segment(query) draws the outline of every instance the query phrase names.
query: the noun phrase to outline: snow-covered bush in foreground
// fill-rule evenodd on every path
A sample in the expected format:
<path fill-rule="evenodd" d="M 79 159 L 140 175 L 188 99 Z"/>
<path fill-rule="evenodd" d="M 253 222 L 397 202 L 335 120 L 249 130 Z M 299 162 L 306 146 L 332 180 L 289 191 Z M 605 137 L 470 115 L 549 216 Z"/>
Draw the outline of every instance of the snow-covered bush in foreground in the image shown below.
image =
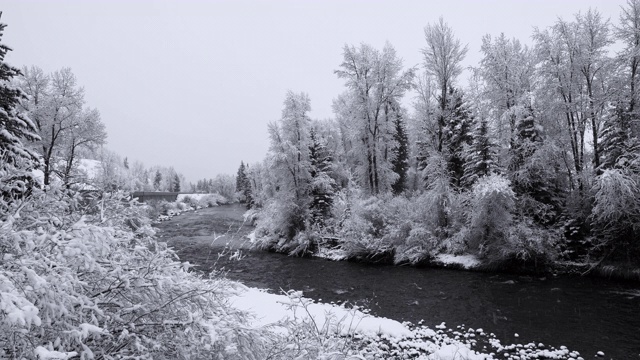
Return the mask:
<path fill-rule="evenodd" d="M 78 355 L 83 359 L 100 358 L 206 358 L 243 359 L 260 358 L 264 344 L 260 333 L 246 326 L 244 313 L 226 304 L 231 285 L 224 280 L 201 278 L 188 271 L 188 264 L 178 262 L 173 251 L 151 237 L 152 232 L 139 207 L 123 201 L 122 197 L 105 195 L 87 209 L 84 216 L 79 215 L 82 204 L 72 199 L 61 199 L 62 194 L 52 191 L 35 196 L 0 224 L 0 247 L 2 255 L 0 274 L 0 357 L 19 358 L 69 358 Z"/>

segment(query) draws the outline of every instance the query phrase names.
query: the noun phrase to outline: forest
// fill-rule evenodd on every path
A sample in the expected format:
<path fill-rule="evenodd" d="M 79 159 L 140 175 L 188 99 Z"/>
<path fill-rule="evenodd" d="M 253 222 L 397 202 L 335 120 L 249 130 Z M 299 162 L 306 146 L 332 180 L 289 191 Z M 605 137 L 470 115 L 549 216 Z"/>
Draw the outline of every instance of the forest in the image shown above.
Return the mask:
<path fill-rule="evenodd" d="M 640 113 L 639 108 L 640 1 L 629 1 L 614 24 L 594 9 L 579 13 L 569 20 L 558 19 L 551 27 L 533 29 L 531 47 L 503 34 L 482 37 L 482 60 L 467 70 L 461 64 L 468 50 L 442 18 L 424 28 L 423 65 L 407 69 L 389 42 L 381 50 L 365 44 L 343 46 L 343 62 L 336 65 L 335 76 L 344 81 L 344 91 L 333 100 L 334 119 L 310 119 L 311 99 L 303 92 L 287 92 L 280 120 L 269 123 L 270 150 L 262 162 L 238 169 L 239 190 L 254 211 L 260 248 L 293 254 L 314 254 L 364 261 L 409 264 L 430 263 L 441 254 L 475 256 L 489 269 L 524 267 L 542 269 L 560 261 L 593 265 L 614 263 L 637 267 L 640 253 Z M 466 86 L 460 77 L 464 70 L 470 73 Z"/>

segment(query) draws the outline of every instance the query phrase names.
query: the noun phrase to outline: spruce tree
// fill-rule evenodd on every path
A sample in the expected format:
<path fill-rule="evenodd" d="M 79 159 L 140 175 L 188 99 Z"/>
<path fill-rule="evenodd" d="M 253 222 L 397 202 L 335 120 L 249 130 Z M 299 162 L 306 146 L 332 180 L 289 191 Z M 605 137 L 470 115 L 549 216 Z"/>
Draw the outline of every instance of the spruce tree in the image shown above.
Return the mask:
<path fill-rule="evenodd" d="M 464 174 L 462 178 L 462 182 L 463 186 L 469 188 L 480 178 L 489 175 L 497 170 L 496 155 L 496 145 L 490 137 L 488 123 L 486 119 L 481 119 L 477 124 L 472 136 L 473 140 L 471 146 L 467 147 L 464 166 Z"/>
<path fill-rule="evenodd" d="M 241 161 L 241 163 L 237 172 L 236 181 L 236 191 L 238 192 L 242 192 L 244 182 L 246 177 L 245 168 L 243 161 Z"/>
<path fill-rule="evenodd" d="M 251 183 L 251 181 L 248 174 L 249 167 L 250 166 L 246 165 L 242 184 L 242 191 L 246 204 L 247 209 L 250 209 L 254 204 L 253 193 Z"/>
<path fill-rule="evenodd" d="M 157 170 L 155 175 L 153 184 L 156 191 L 159 191 L 160 189 L 161 184 L 162 180 L 162 175 L 159 170 Z"/>
<path fill-rule="evenodd" d="M 520 112 L 516 114 L 515 129 L 508 167 L 510 180 L 514 191 L 518 197 L 518 208 L 521 214 L 531 217 L 539 223 L 547 225 L 555 221 L 560 208 L 559 190 L 561 178 L 559 175 L 560 171 L 553 159 L 545 158 L 545 153 L 541 153 L 545 145 L 541 133 L 541 129 L 536 122 L 534 110 L 531 106 L 526 106 Z"/>
<path fill-rule="evenodd" d="M 446 110 L 445 108 L 446 123 L 444 127 L 443 142 L 443 155 L 447 162 L 447 169 L 449 173 L 451 185 L 459 189 L 462 185 L 462 179 L 464 175 L 465 159 L 465 154 L 464 149 L 466 145 L 470 145 L 472 141 L 471 129 L 472 121 L 471 115 L 464 101 L 462 92 L 452 87 L 446 100 Z"/>
<path fill-rule="evenodd" d="M 314 129 L 311 129 L 309 136 L 310 144 L 309 148 L 310 170 L 310 192 L 311 198 L 309 207 L 312 224 L 320 226 L 324 225 L 325 220 L 329 217 L 336 185 L 335 180 L 331 177 L 332 165 L 332 159 L 331 155 L 324 144 L 318 137 Z"/>
<path fill-rule="evenodd" d="M 395 131 L 394 135 L 395 145 L 392 150 L 394 157 L 392 161 L 392 170 L 398 175 L 398 179 L 392 184 L 392 190 L 395 195 L 397 195 L 403 192 L 405 188 L 407 176 L 407 172 L 409 167 L 408 161 L 409 157 L 408 146 L 408 138 L 404 121 L 400 113 L 398 113 L 394 120 L 394 127 Z"/>
<path fill-rule="evenodd" d="M 640 139 L 634 137 L 632 125 L 635 122 L 640 122 L 635 113 L 625 112 L 619 103 L 612 115 L 605 120 L 600 139 L 601 165 L 598 171 L 601 172 L 606 169 L 612 169 L 631 170 L 636 172 L 640 172 Z"/>
<path fill-rule="evenodd" d="M 15 77 L 21 75 L 21 71 L 4 62 L 5 55 L 12 49 L 0 42 L 0 218 L 4 215 L 12 203 L 26 195 L 37 182 L 37 180 L 31 171 L 39 166 L 39 156 L 24 145 L 23 141 L 39 141 L 35 124 L 27 117 L 18 111 L 18 105 L 26 98 L 22 91 L 11 85 L 11 80 Z M 6 25 L 0 23 L 0 41 Z"/>
<path fill-rule="evenodd" d="M 241 197 L 240 202 L 242 203 L 246 203 L 248 208 L 251 207 L 253 200 L 251 194 L 251 185 L 249 179 L 247 175 L 247 168 L 242 160 L 237 173 L 236 180 L 236 192 L 240 193 Z"/>
<path fill-rule="evenodd" d="M 172 186 L 172 187 L 171 191 L 176 192 L 180 192 L 181 190 L 181 185 L 179 176 L 176 172 L 173 177 Z"/>

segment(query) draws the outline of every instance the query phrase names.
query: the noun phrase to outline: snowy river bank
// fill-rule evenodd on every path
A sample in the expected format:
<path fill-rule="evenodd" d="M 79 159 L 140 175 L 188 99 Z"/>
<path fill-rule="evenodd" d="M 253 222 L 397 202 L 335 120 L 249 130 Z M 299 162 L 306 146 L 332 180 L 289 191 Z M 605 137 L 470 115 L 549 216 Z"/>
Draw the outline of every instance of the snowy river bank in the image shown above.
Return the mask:
<path fill-rule="evenodd" d="M 249 250 L 241 246 L 251 227 L 240 226 L 242 207 L 231 206 L 200 210 L 195 213 L 187 213 L 159 225 L 161 239 L 175 247 L 182 259 L 197 265 L 201 270 L 224 269 L 228 277 L 252 287 L 268 289 L 274 293 L 292 289 L 302 291 L 305 297 L 324 303 L 330 302 L 356 304 L 369 309 L 373 315 L 416 324 L 421 323 L 449 338 L 470 339 L 469 330 L 482 328 L 487 340 L 478 344 L 489 343 L 491 333 L 503 344 L 512 344 L 518 354 L 528 344 L 544 343 L 559 349 L 562 345 L 588 359 L 602 351 L 607 359 L 640 359 L 640 338 L 636 335 L 640 325 L 640 292 L 638 284 L 610 281 L 595 278 L 561 277 L 536 277 L 468 272 L 442 269 L 423 269 L 387 266 L 376 266 L 344 262 L 333 262 L 321 259 L 302 259 L 276 254 Z M 230 242 L 234 243 L 234 250 L 219 258 L 218 253 Z M 570 358 L 570 350 L 560 358 Z M 447 323 L 442 329 L 435 328 L 443 322 Z M 474 331 L 474 338 L 485 338 Z"/>

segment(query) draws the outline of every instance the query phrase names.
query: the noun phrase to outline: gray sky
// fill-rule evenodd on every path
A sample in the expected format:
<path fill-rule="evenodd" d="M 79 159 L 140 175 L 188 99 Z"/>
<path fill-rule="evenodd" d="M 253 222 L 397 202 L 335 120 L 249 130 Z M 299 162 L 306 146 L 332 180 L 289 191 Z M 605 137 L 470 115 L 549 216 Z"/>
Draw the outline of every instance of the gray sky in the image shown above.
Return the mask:
<path fill-rule="evenodd" d="M 241 160 L 251 163 L 262 160 L 268 148 L 267 123 L 279 119 L 286 90 L 308 92 L 312 103 L 312 118 L 332 118 L 331 101 L 345 88 L 332 72 L 341 64 L 343 45 L 366 42 L 380 49 L 389 40 L 407 67 L 422 64 L 420 49 L 425 46 L 423 28 L 443 16 L 461 40 L 470 46 L 464 66 L 476 66 L 480 59 L 481 38 L 485 34 L 498 35 L 502 32 L 529 44 L 533 26 L 548 27 L 559 17 L 570 19 L 575 13 L 594 7 L 617 25 L 622 0 L 517 0 L 382 1 L 101 1 L 4 1 L 0 7 L 3 12 L 1 22 L 8 24 L 2 42 L 13 48 L 6 60 L 15 66 L 36 65 L 48 72 L 69 66 L 84 87 L 87 105 L 99 109 L 108 132 L 108 147 L 123 156 L 152 165 L 173 166 L 191 181 L 221 173 L 235 173 Z"/>

